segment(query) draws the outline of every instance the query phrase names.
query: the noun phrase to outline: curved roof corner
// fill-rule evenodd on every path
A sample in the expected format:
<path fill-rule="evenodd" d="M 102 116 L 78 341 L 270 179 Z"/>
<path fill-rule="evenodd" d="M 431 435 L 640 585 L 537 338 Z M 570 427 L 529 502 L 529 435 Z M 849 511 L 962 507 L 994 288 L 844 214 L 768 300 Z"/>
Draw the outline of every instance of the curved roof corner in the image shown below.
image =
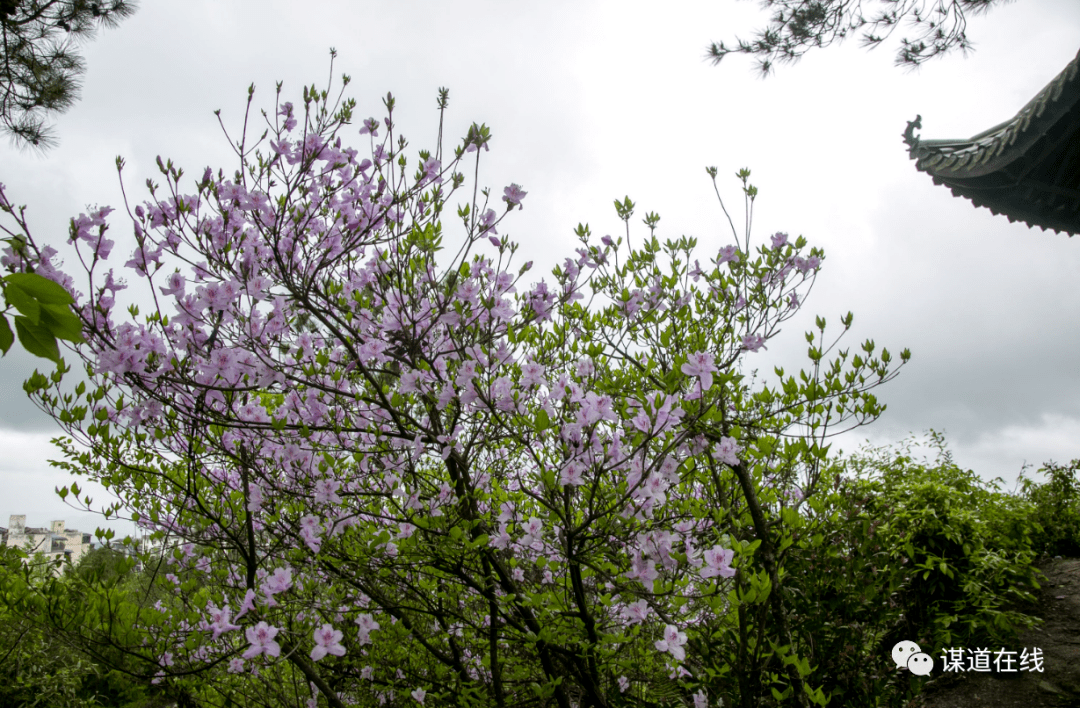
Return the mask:
<path fill-rule="evenodd" d="M 909 122 L 903 136 L 917 168 L 931 176 L 935 184 L 947 186 L 953 194 L 1015 221 L 1072 235 L 1080 233 L 1080 55 L 1079 51 L 1077 56 L 1044 88 L 1011 119 L 964 140 L 924 140 L 913 133 L 921 127 L 921 115 Z"/>

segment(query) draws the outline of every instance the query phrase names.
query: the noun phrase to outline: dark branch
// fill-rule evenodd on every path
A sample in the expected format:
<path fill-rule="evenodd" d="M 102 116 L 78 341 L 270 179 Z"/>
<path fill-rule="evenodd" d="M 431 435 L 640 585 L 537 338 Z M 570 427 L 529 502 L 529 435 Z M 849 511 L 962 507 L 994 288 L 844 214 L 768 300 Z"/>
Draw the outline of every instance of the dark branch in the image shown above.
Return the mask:
<path fill-rule="evenodd" d="M 882 43 L 905 20 L 920 32 L 917 36 L 902 38 L 895 63 L 911 70 L 929 59 L 959 49 L 965 54 L 973 47 L 966 35 L 966 13 L 977 15 L 1009 0 L 929 0 L 931 8 L 927 11 L 927 0 L 875 0 L 884 6 L 876 16 L 864 11 L 861 0 L 765 0 L 764 6 L 775 10 L 769 25 L 751 41 L 736 39 L 737 47 L 729 48 L 722 42 L 711 44 L 705 57 L 715 65 L 729 54 L 749 54 L 757 58 L 757 68 L 762 76 L 767 76 L 778 62 L 795 63 L 812 47 L 826 47 L 861 31 L 861 46 L 873 48 Z"/>

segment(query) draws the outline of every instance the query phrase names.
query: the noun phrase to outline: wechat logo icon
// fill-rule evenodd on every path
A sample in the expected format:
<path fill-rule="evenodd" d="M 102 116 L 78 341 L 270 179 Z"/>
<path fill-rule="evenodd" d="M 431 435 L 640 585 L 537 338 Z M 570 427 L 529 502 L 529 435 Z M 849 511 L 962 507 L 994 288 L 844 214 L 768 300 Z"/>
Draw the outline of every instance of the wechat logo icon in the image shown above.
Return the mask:
<path fill-rule="evenodd" d="M 898 669 L 905 668 L 915 675 L 926 676 L 930 674 L 933 668 L 933 659 L 928 654 L 922 653 L 920 647 L 914 642 L 905 640 L 897 643 L 892 650 L 892 657 Z"/>

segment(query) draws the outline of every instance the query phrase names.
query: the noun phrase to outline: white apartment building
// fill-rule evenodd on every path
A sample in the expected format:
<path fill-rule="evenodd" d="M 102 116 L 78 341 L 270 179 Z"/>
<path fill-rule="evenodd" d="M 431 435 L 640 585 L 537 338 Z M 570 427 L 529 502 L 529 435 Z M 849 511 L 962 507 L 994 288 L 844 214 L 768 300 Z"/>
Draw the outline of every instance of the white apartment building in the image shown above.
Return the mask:
<path fill-rule="evenodd" d="M 3 535 L 3 545 L 24 548 L 30 553 L 42 552 L 52 560 L 67 558 L 72 564 L 76 564 L 84 553 L 91 549 L 91 534 L 72 529 L 66 529 L 65 520 L 52 520 L 50 528 L 26 527 L 26 515 L 10 515 L 9 527 Z"/>

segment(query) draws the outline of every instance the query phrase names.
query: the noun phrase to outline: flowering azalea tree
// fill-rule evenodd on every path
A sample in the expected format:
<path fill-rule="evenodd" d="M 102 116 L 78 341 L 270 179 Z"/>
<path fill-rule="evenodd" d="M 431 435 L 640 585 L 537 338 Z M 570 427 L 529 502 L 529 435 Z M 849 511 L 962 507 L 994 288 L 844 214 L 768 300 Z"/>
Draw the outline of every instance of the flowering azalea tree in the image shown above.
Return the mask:
<path fill-rule="evenodd" d="M 685 237 L 662 248 L 654 232 L 660 216 L 647 214 L 648 239 L 631 248 L 632 201 L 615 202 L 626 235 L 594 241 L 587 225 L 577 227 L 581 246 L 546 278 L 526 284 L 530 263 L 511 271 L 516 246 L 497 230 L 528 193 L 510 184 L 495 204 L 485 188 L 456 210 L 466 232 L 451 259 L 443 247 L 443 208 L 487 150 L 491 131 L 475 124 L 451 158 L 421 150 L 410 179 L 405 138 L 394 139 L 393 97 L 385 97 L 386 118 L 363 120 L 370 158 L 344 144 L 355 102 L 305 88 L 302 111 L 279 98 L 275 118 L 266 117 L 269 144 L 236 141 L 241 168 L 232 179 L 207 169 L 190 193 L 181 192 L 181 170 L 159 159 L 167 189 L 150 183 L 151 199 L 131 212 L 137 243 L 125 281 L 109 266 L 108 208 L 73 220 L 71 235 L 86 267 L 85 295 L 70 277 L 45 269 L 74 296 L 86 342 L 73 347 L 92 382 L 67 391 L 57 377 L 33 376 L 27 390 L 69 430 L 63 464 L 106 485 L 123 500 L 105 514 L 126 513 L 167 542 L 168 569 L 157 580 L 173 592 L 130 623 L 141 641 L 129 650 L 146 658 L 159 682 L 196 685 L 209 705 L 238 694 L 283 705 L 654 705 L 666 701 L 715 706 L 723 696 L 747 706 L 768 695 L 799 704 L 826 703 L 814 682 L 808 638 L 792 636 L 785 616 L 783 560 L 816 492 L 828 431 L 881 414 L 870 389 L 891 377 L 889 352 L 824 361 L 824 321 L 809 335 L 812 370 L 758 389 L 740 373 L 740 360 L 754 355 L 797 310 L 815 278 L 824 254 L 778 233 L 753 256 L 748 228 L 706 265 L 691 257 L 697 241 Z M 7 256 L 17 272 L 47 264 L 27 234 L 28 250 Z M 138 286 L 143 294 L 125 315 L 115 305 L 117 293 Z M 743 170 L 740 177 L 749 210 L 756 192 Z"/>

